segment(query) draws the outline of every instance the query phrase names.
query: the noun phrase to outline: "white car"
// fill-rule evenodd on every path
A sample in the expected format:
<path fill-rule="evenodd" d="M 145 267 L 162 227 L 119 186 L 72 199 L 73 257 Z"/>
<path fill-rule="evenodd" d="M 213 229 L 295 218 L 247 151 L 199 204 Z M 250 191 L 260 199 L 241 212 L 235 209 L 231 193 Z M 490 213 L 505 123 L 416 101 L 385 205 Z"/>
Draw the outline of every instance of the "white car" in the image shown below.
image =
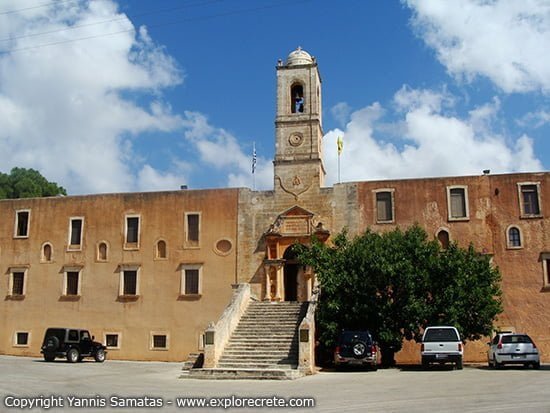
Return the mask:
<path fill-rule="evenodd" d="M 427 369 L 431 363 L 437 363 L 441 365 L 447 363 L 454 363 L 457 369 L 463 369 L 463 345 L 458 330 L 452 326 L 430 326 L 425 329 L 422 339 L 421 350 L 422 368 Z"/>
<path fill-rule="evenodd" d="M 489 344 L 489 349 L 487 353 L 488 363 L 489 367 L 499 368 L 505 364 L 523 364 L 526 368 L 530 365 L 536 369 L 540 369 L 540 357 L 539 352 L 534 342 L 527 334 L 517 333 L 498 333 Z"/>

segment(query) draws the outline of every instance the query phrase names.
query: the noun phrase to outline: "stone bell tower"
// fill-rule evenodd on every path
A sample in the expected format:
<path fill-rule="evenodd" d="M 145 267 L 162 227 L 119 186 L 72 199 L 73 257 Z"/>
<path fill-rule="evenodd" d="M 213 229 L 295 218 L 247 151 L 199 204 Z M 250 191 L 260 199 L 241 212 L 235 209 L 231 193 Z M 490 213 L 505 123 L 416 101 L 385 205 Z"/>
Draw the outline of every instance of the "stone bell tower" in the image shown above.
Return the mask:
<path fill-rule="evenodd" d="M 274 166 L 275 181 L 274 186 L 276 193 L 284 192 L 293 196 L 297 200 L 304 193 L 310 191 L 317 192 L 324 182 L 325 172 L 322 156 L 322 132 L 321 80 L 315 58 L 299 47 L 290 53 L 286 61 L 279 60 L 277 67 L 277 110 L 275 123 L 276 133 L 276 142 Z"/>

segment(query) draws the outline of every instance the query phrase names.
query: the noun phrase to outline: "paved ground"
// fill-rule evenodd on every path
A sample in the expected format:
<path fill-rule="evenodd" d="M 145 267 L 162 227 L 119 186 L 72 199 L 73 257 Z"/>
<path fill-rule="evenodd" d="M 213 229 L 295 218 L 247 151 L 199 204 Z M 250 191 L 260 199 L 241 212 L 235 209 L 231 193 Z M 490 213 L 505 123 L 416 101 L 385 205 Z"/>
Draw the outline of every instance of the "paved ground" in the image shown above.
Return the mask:
<path fill-rule="evenodd" d="M 517 412 L 550 412 L 550 366 L 545 366 L 539 371 L 514 367 L 501 370 L 490 370 L 483 366 L 467 366 L 461 371 L 436 368 L 425 372 L 416 367 L 389 369 L 376 372 L 324 372 L 294 381 L 211 381 L 178 379 L 180 372 L 180 363 L 106 361 L 102 364 L 91 361 L 78 364 L 69 364 L 65 362 L 45 363 L 40 359 L 0 356 L 0 412 L 31 411 L 42 411 L 46 410 L 9 407 L 23 402 L 22 396 L 35 403 L 46 403 L 52 399 L 63 402 L 63 408 L 49 408 L 48 412 L 171 412 L 196 409 L 177 408 L 177 398 L 194 396 L 211 397 L 311 397 L 315 399 L 315 407 L 308 409 L 277 409 L 277 411 L 354 412 Z M 152 408 L 119 407 L 134 403 L 154 402 L 150 398 L 158 398 L 164 407 Z M 69 408 L 69 401 L 85 403 L 106 404 L 101 408 Z M 233 408 L 227 410 L 253 412 L 275 410 L 255 408 L 241 409 Z M 196 411 L 222 411 L 223 409 L 203 408 Z"/>

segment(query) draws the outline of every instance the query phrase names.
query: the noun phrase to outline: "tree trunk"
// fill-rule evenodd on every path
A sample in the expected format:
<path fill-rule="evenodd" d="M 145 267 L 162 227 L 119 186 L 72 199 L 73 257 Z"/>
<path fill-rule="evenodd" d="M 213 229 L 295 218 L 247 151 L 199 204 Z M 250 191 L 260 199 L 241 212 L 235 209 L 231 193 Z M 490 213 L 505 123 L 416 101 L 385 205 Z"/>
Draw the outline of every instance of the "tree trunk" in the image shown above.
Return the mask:
<path fill-rule="evenodd" d="M 395 358 L 395 347 L 393 346 L 386 346 L 381 348 L 382 362 L 382 366 L 385 367 L 393 367 L 396 365 Z"/>

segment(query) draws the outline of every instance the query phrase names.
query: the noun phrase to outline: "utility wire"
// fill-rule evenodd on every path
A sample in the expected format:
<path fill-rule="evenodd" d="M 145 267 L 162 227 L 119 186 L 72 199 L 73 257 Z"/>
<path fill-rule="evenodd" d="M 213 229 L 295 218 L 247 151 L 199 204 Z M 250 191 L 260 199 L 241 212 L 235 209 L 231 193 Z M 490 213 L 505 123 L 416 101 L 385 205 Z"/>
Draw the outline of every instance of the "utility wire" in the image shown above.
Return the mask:
<path fill-rule="evenodd" d="M 175 11 L 187 8 L 206 5 L 222 1 L 224 0 L 210 0 L 208 1 L 193 3 L 167 9 L 162 9 L 145 12 L 112 19 L 83 24 L 42 32 L 34 33 L 1 39 L 0 42 L 4 42 L 16 40 L 24 38 L 34 37 L 49 34 L 72 30 L 80 28 L 126 20 L 131 20 L 135 18 L 150 15 Z M 75 0 L 67 0 L 71 2 Z"/>
<path fill-rule="evenodd" d="M 158 28 L 187 22 L 202 21 L 220 17 L 223 17 L 271 9 L 292 4 L 293 5 L 309 2 L 313 0 L 292 0 L 287 2 L 277 4 L 273 4 L 252 8 L 236 10 L 221 13 L 198 17 L 178 20 L 169 22 L 161 23 L 154 25 L 148 25 L 147 28 Z M 80 41 L 121 34 L 135 32 L 134 26 L 132 29 L 128 29 L 112 32 L 72 39 L 65 40 L 20 48 L 11 49 L 3 51 L 0 51 L 0 55 L 10 53 L 31 50 L 46 47 L 76 42 Z"/>
<path fill-rule="evenodd" d="M 0 11 L 0 15 L 14 14 L 17 13 L 24 11 L 35 9 L 52 5 L 63 3 L 78 1 L 76 0 L 59 0 L 53 2 L 45 3 L 38 5 L 24 8 L 20 9 L 1 12 Z"/>

